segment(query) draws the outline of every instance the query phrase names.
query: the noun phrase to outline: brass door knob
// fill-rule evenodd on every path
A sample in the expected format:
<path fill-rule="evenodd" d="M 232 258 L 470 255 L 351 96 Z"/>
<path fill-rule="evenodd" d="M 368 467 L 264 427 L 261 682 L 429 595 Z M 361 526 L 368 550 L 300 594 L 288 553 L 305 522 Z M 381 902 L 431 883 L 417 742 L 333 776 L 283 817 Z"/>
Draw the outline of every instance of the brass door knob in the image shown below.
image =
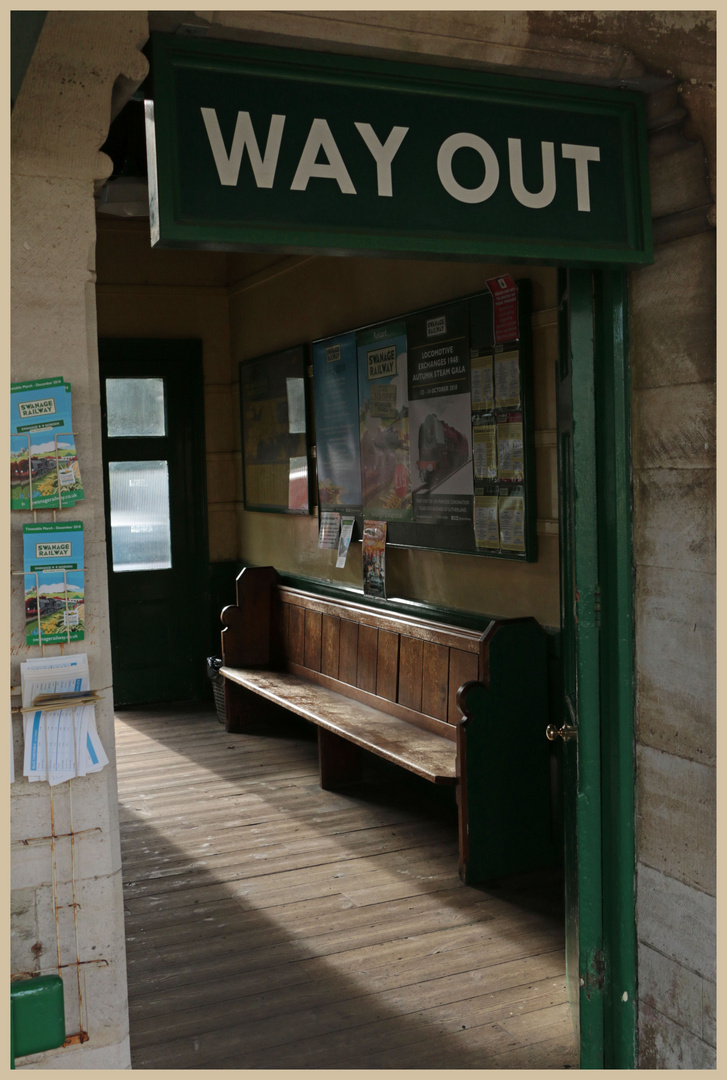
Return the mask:
<path fill-rule="evenodd" d="M 577 738 L 577 728 L 571 726 L 565 723 L 558 729 L 554 725 L 549 724 L 546 729 L 546 737 L 551 741 L 555 741 L 557 737 L 565 741 Z"/>

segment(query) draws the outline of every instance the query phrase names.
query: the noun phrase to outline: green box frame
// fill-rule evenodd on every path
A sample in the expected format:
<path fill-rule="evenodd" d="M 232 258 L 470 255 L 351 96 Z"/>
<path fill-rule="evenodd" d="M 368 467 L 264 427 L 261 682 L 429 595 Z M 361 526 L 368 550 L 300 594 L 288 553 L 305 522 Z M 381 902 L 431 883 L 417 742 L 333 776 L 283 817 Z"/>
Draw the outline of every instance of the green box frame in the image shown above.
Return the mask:
<path fill-rule="evenodd" d="M 262 46 L 226 40 L 204 40 L 153 33 L 150 50 L 152 74 L 146 106 L 152 236 L 154 246 L 225 250 L 271 250 L 283 244 L 292 253 L 389 254 L 518 260 L 584 266 L 628 265 L 652 262 L 652 249 L 645 110 L 642 95 L 626 90 L 496 75 L 488 73 Z M 273 189 L 260 192 L 250 183 L 237 200 L 217 180 L 200 113 L 201 107 L 229 110 L 219 128 L 228 153 L 236 108 L 254 108 L 259 141 L 264 147 L 269 115 L 283 108 L 292 115 L 303 96 L 310 94 L 341 137 L 350 140 L 346 153 L 359 154 L 358 171 L 371 161 L 352 125 L 370 114 L 380 138 L 405 108 L 416 152 L 407 163 L 407 182 L 417 186 L 397 200 L 373 197 L 358 187 L 355 197 L 342 195 L 327 181 L 308 200 L 308 190 L 283 191 L 290 178 L 291 161 L 280 165 Z M 602 140 L 601 196 L 588 215 L 575 213 L 573 167 L 557 155 L 560 184 L 572 188 L 569 205 L 546 206 L 547 228 L 542 210 L 516 205 L 507 193 L 504 176 L 510 134 L 532 142 L 553 139 L 553 146 Z M 499 149 L 503 175 L 489 215 L 477 217 L 455 208 L 452 222 L 442 224 L 442 213 L 452 210 L 453 199 L 443 196 L 432 165 L 442 132 L 457 127 L 457 114 L 466 108 L 470 118 L 461 122 L 484 132 Z M 544 176 L 534 149 L 527 186 L 533 192 Z M 435 112 L 445 115 L 449 126 L 428 134 Z M 296 159 L 302 145 L 302 128 L 294 136 Z M 494 205 L 498 199 L 508 207 L 508 222 Z M 429 168 L 417 168 L 424 153 Z M 249 163 L 245 160 L 241 174 L 248 176 Z M 416 208 L 429 207 L 424 217 Z M 302 125 L 308 112 L 297 116 Z"/>

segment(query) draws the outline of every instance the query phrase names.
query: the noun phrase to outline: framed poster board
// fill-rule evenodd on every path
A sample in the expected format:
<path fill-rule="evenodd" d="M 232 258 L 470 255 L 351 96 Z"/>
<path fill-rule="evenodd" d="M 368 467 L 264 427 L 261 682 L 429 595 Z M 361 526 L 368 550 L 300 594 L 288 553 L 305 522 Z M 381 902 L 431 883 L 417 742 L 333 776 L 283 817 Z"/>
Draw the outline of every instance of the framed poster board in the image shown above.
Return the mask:
<path fill-rule="evenodd" d="M 530 281 L 504 278 L 489 281 L 487 290 L 313 343 L 317 458 L 320 510 L 340 509 L 332 504 L 345 488 L 339 507 L 356 516 L 358 538 L 362 537 L 364 520 L 387 521 L 387 543 L 393 547 L 426 548 L 531 562 L 537 559 L 536 503 Z M 356 464 L 354 429 L 358 429 L 361 487 L 343 479 Z M 358 424 L 356 420 L 355 370 L 358 374 Z M 350 446 L 342 452 L 343 426 Z M 334 408 L 331 385 L 339 387 Z"/>
<path fill-rule="evenodd" d="M 240 406 L 245 510 L 250 510 L 298 514 L 311 513 L 310 474 L 308 455 L 308 411 L 306 387 L 307 347 L 301 345 L 289 349 L 241 362 L 239 366 Z"/>

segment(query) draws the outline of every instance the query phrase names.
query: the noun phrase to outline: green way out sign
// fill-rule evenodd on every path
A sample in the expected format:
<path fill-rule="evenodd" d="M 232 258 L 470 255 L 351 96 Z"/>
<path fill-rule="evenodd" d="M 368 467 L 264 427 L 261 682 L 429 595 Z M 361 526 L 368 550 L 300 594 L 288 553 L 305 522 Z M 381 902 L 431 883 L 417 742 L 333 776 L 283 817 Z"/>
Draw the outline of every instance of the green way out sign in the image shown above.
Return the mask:
<path fill-rule="evenodd" d="M 590 265 L 642 263 L 652 260 L 643 102 L 639 95 L 624 91 L 492 76 L 483 73 L 252 46 L 230 41 L 203 41 L 159 35 L 152 40 L 153 99 L 146 103 L 152 237 L 155 246 L 259 250 L 283 247 L 292 252 L 385 253 L 482 258 L 504 257 Z"/>

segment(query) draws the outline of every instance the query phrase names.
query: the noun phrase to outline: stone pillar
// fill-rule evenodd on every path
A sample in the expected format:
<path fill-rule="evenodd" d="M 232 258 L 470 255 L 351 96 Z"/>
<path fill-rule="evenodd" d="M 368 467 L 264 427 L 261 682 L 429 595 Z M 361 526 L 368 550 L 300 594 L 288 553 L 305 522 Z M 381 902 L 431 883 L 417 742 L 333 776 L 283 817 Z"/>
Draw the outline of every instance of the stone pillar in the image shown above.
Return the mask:
<path fill-rule="evenodd" d="M 148 65 L 140 50 L 148 36 L 146 12 L 66 12 L 49 12 L 12 115 L 12 377 L 14 381 L 61 375 L 72 384 L 74 431 L 86 498 L 72 510 L 57 511 L 57 519 L 84 521 L 86 640 L 65 647 L 67 651 L 88 653 L 92 686 L 103 694 L 96 711 L 98 731 L 111 763 L 100 773 L 51 788 L 45 783 L 29 784 L 22 775 L 21 715 L 12 714 L 16 780 L 12 788 L 12 973 L 54 973 L 60 965 L 64 981 L 67 1036 L 72 1037 L 67 1047 L 18 1060 L 17 1068 L 130 1068 L 122 892 L 112 706 L 95 301 L 95 228 L 94 183 L 110 174 L 111 161 L 99 151 L 108 133 L 114 92 L 122 97 L 142 81 Z M 12 576 L 11 681 L 18 687 L 20 661 L 41 651 L 25 645 L 23 578 Z M 12 517 L 11 570 L 22 570 L 22 526 L 32 515 L 18 512 Z M 37 511 L 37 521 L 52 521 L 53 511 Z M 61 646 L 47 646 L 47 655 L 61 652 Z"/>
<path fill-rule="evenodd" d="M 639 1068 L 715 1068 L 716 1022 L 716 686 L 715 471 L 716 409 L 716 255 L 713 202 L 705 167 L 710 148 L 685 137 L 687 117 L 680 86 L 672 85 L 649 100 L 650 162 L 655 244 L 655 262 L 632 275 L 631 349 L 633 441 L 636 684 L 636 773 L 637 917 L 639 980 Z"/>

